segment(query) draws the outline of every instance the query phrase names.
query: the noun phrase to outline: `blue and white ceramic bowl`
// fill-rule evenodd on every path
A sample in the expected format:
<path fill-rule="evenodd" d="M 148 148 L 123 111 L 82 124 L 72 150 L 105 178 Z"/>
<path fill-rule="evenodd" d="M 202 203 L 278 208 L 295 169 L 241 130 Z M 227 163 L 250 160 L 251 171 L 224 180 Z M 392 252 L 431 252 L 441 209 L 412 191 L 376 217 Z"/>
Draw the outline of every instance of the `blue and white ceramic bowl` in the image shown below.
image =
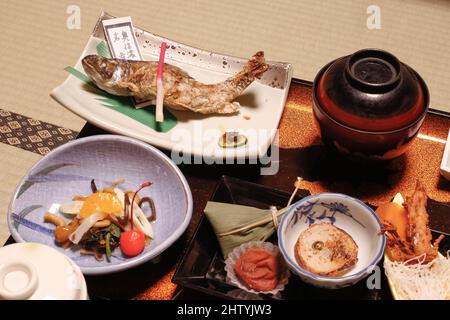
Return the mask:
<path fill-rule="evenodd" d="M 385 244 L 385 236 L 381 232 L 381 224 L 374 211 L 362 202 L 354 198 L 342 194 L 325 193 L 307 197 L 294 204 L 283 217 L 280 223 L 278 231 L 278 243 L 283 256 L 291 270 L 307 283 L 320 287 L 336 289 L 352 285 L 369 275 L 383 256 Z M 311 225 L 320 222 L 328 222 L 345 231 L 352 237 L 358 246 L 358 262 L 354 267 L 341 277 L 333 278 L 318 276 L 300 267 L 296 261 L 294 250 L 297 241 L 301 233 Z"/>
<path fill-rule="evenodd" d="M 84 274 L 104 274 L 125 270 L 155 258 L 170 246 L 183 234 L 191 219 L 192 211 L 192 195 L 186 179 L 176 165 L 165 155 L 154 147 L 134 139 L 115 135 L 99 135 L 73 141 L 55 149 L 35 164 L 19 183 L 10 203 L 7 217 L 10 231 L 16 242 L 30 242 L 41 243 L 52 247 L 65 254 L 79 266 Z M 94 179 L 99 188 L 107 186 L 120 179 L 125 179 L 125 183 L 120 187 L 126 190 L 136 190 L 142 182 L 153 181 L 154 185 L 141 191 L 140 196 L 151 196 L 155 203 L 158 219 L 153 223 L 154 239 L 139 256 L 126 258 L 117 247 L 109 261 L 98 261 L 92 256 L 80 255 L 79 250 L 62 248 L 55 243 L 53 234 L 54 226 L 43 221 L 44 212 L 57 213 L 60 204 L 71 200 L 74 195 L 91 195 L 90 180 Z M 150 215 L 150 207 L 143 212 Z M 62 216 L 67 222 L 71 219 Z"/>

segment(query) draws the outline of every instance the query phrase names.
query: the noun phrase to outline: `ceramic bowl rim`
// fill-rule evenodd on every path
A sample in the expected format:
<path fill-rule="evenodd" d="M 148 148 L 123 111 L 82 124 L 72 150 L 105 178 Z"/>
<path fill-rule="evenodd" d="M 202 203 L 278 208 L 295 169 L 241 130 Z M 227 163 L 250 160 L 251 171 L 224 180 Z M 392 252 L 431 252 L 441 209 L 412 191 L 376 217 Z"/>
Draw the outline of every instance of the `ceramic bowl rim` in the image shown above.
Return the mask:
<path fill-rule="evenodd" d="M 413 69 L 406 64 L 400 61 L 404 65 L 416 76 L 419 81 L 423 90 L 424 98 L 424 106 L 422 112 L 418 118 L 409 124 L 397 129 L 380 131 L 372 131 L 357 129 L 342 123 L 333 117 L 327 112 L 322 107 L 318 99 L 316 94 L 318 83 L 322 76 L 329 67 L 337 61 L 351 56 L 351 54 L 336 59 L 328 63 L 319 70 L 315 77 L 313 82 L 312 87 L 313 111 L 317 107 L 325 116 L 337 125 L 348 130 L 362 134 L 377 135 L 385 135 L 392 134 L 407 130 L 413 127 L 422 121 L 425 117 L 427 113 L 429 108 L 430 100 L 429 90 L 425 82 L 421 76 Z M 370 50 L 378 50 L 380 49 L 368 48 Z M 319 123 L 321 122 L 317 120 Z"/>
<path fill-rule="evenodd" d="M 369 272 L 380 261 L 383 256 L 386 242 L 386 237 L 383 233 L 381 236 L 381 243 L 379 247 L 378 252 L 373 261 L 362 270 L 356 273 L 342 277 L 332 278 L 319 276 L 303 269 L 295 262 L 288 255 L 283 242 L 283 230 L 287 220 L 298 206 L 303 203 L 312 199 L 330 196 L 338 198 L 343 198 L 352 201 L 361 207 L 364 212 L 370 213 L 370 217 L 374 218 L 378 225 L 381 231 L 382 228 L 381 221 L 373 210 L 363 202 L 350 196 L 338 193 L 319 193 L 321 194 L 311 195 L 304 198 L 295 203 L 291 207 L 283 216 L 280 223 L 277 234 L 278 238 L 278 243 L 281 252 L 289 266 L 297 272 L 305 277 L 324 282 L 339 283 L 346 282 L 349 280 L 353 280 L 357 279 L 362 275 Z"/>
<path fill-rule="evenodd" d="M 192 218 L 193 204 L 192 192 L 186 179 L 181 171 L 171 159 L 161 151 L 151 145 L 131 137 L 109 134 L 95 135 L 81 138 L 70 141 L 54 149 L 35 163 L 23 176 L 17 184 L 14 192 L 10 200 L 7 211 L 7 222 L 10 233 L 17 243 L 26 242 L 12 225 L 12 206 L 17 197 L 18 192 L 24 181 L 36 167 L 46 160 L 48 156 L 63 152 L 75 146 L 95 141 L 107 141 L 114 142 L 118 141 L 137 146 L 146 149 L 155 154 L 158 158 L 169 166 L 180 180 L 186 196 L 187 207 L 183 221 L 171 235 L 157 246 L 154 250 L 143 255 L 136 259 L 129 261 L 125 261 L 119 264 L 101 267 L 85 267 L 79 266 L 84 275 L 95 275 L 115 273 L 136 267 L 158 256 L 172 245 L 186 230 Z"/>

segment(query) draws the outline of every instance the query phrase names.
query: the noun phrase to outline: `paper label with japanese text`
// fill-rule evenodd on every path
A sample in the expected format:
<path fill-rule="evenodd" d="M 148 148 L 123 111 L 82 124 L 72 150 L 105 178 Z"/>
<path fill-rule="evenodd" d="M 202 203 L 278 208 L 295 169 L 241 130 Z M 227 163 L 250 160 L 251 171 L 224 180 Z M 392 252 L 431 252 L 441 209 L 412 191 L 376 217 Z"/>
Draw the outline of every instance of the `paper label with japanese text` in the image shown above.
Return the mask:
<path fill-rule="evenodd" d="M 135 34 L 131 17 L 122 17 L 102 21 L 104 30 L 105 36 L 113 58 L 139 61 L 144 60 L 142 55 L 139 49 Z M 133 98 L 136 109 L 155 104 L 153 101 L 146 101 Z"/>
<path fill-rule="evenodd" d="M 103 25 L 108 44 L 112 55 L 114 58 L 130 60 L 143 60 L 135 37 L 133 25 L 130 17 L 121 17 L 123 18 L 118 18 L 106 20 L 103 20 Z"/>

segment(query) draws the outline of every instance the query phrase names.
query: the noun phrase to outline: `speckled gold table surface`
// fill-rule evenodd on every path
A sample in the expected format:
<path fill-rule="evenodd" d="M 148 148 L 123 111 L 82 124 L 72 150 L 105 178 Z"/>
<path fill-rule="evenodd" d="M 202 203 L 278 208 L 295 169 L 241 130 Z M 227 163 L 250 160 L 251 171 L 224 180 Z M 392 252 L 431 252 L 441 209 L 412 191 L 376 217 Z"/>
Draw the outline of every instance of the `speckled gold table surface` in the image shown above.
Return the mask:
<path fill-rule="evenodd" d="M 270 176 L 260 176 L 258 166 L 244 165 L 181 165 L 180 168 L 185 175 L 191 188 L 194 200 L 194 207 L 192 220 L 186 232 L 178 242 L 161 256 L 160 261 L 156 263 L 147 263 L 137 268 L 117 274 L 86 278 L 91 296 L 111 298 L 146 299 L 171 299 L 178 288 L 171 280 L 177 263 L 192 236 L 201 217 L 206 203 L 212 195 L 215 186 L 222 175 L 228 175 L 269 186 L 276 189 L 291 192 L 297 176 L 303 176 L 302 188 L 307 189 L 313 194 L 328 191 L 348 194 L 376 206 L 391 199 L 398 192 L 408 195 L 412 190 L 415 180 L 420 178 L 425 185 L 430 198 L 443 202 L 450 202 L 450 184 L 439 175 L 439 166 L 444 148 L 446 136 L 450 125 L 450 118 L 428 114 L 421 130 L 411 148 L 404 156 L 383 165 L 376 166 L 351 163 L 331 153 L 321 143 L 312 119 L 311 92 L 310 86 L 304 84 L 292 82 L 285 110 L 279 126 L 280 166 L 277 174 Z M 81 131 L 80 136 L 104 133 L 96 128 L 88 125 Z M 189 291 L 183 298 L 194 298 L 201 294 Z"/>
<path fill-rule="evenodd" d="M 439 173 L 440 162 L 444 151 L 445 143 L 450 125 L 450 119 L 439 115 L 428 114 L 421 129 L 410 150 L 403 156 L 391 162 L 380 168 L 371 168 L 370 166 L 354 167 L 345 162 L 341 165 L 322 159 L 316 165 L 318 171 L 323 170 L 326 174 L 317 174 L 317 179 L 310 179 L 304 182 L 304 187 L 314 193 L 329 191 L 345 193 L 359 198 L 374 205 L 390 200 L 398 192 L 408 194 L 413 190 L 415 180 L 420 179 L 425 184 L 429 197 L 442 202 L 450 202 L 450 185 Z M 291 88 L 283 117 L 279 126 L 280 130 L 280 147 L 289 149 L 308 148 L 320 144 L 320 139 L 313 123 L 311 87 L 294 84 Z M 380 170 L 383 172 L 362 172 L 357 170 Z M 307 156 L 302 160 L 307 161 Z M 319 159 L 316 153 L 315 159 Z"/>
<path fill-rule="evenodd" d="M 449 70 L 450 30 L 447 26 L 450 15 L 450 2 L 445 0 L 380 0 L 375 3 L 368 0 L 349 1 L 343 0 L 319 2 L 311 0 L 295 1 L 288 0 L 214 1 L 148 0 L 144 1 L 102 0 L 53 1 L 1 0 L 0 7 L 2 13 L 0 59 L 3 75 L 0 79 L 1 108 L 78 131 L 86 122 L 54 102 L 47 93 L 67 77 L 62 68 L 76 61 L 101 11 L 105 10 L 116 16 L 131 15 L 135 23 L 145 29 L 200 48 L 237 56 L 249 56 L 257 48 L 263 49 L 271 60 L 289 61 L 294 65 L 295 76 L 311 80 L 322 65 L 335 58 L 365 47 L 379 47 L 395 53 L 399 58 L 412 66 L 424 77 L 430 88 L 432 107 L 450 111 Z M 182 167 L 195 195 L 194 217 L 188 231 L 180 241 L 163 256 L 159 265 L 147 264 L 123 274 L 99 278 L 88 279 L 92 295 L 115 298 L 171 298 L 176 286 L 170 282 L 174 266 L 197 223 L 202 210 L 221 174 L 229 174 L 290 192 L 295 176 L 302 175 L 305 179 L 302 186 L 314 193 L 329 190 L 348 193 L 374 204 L 387 200 L 398 191 L 406 193 L 411 190 L 413 182 L 419 175 L 424 182 L 430 197 L 440 201 L 450 201 L 449 184 L 439 176 L 438 169 L 450 120 L 429 114 L 420 135 L 407 155 L 383 168 L 374 169 L 361 167 L 355 168 L 330 158 L 319 142 L 311 121 L 310 88 L 295 84 L 291 88 L 289 99 L 280 127 L 281 160 L 280 171 L 276 176 L 260 177 L 256 168 Z M 6 144 L 0 144 L 0 160 L 2 185 L 0 189 L 0 237 L 2 241 L 8 236 L 5 213 L 14 187 L 22 176 L 41 156 Z M 380 5 L 382 17 L 382 29 L 370 31 L 366 25 L 368 5 Z M 66 28 L 67 10 L 70 5 L 78 5 L 81 11 L 81 28 L 73 30 Z M 96 132 L 95 128 L 85 127 L 84 134 Z"/>

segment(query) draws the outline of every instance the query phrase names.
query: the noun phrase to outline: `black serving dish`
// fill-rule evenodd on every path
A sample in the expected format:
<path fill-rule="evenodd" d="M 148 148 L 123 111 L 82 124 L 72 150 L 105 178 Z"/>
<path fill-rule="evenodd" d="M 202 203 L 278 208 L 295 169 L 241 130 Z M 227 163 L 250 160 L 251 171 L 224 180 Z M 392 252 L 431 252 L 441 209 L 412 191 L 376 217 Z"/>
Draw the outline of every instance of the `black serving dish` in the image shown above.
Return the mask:
<path fill-rule="evenodd" d="M 269 300 L 273 299 L 286 300 L 319 299 L 353 299 L 376 300 L 393 300 L 382 266 L 380 261 L 381 279 L 380 289 L 369 290 L 364 279 L 353 286 L 340 289 L 323 289 L 314 287 L 303 282 L 296 276 L 292 274 L 286 289 L 276 296 L 260 294 L 251 294 L 225 282 L 224 262 L 217 239 L 207 218 L 203 216 L 180 262 L 172 281 L 183 287 L 204 293 L 220 299 L 259 300 Z M 211 199 L 213 201 L 267 208 L 272 205 L 280 207 L 285 206 L 291 194 L 260 185 L 225 176 L 220 181 Z M 449 237 L 446 237 L 441 246 L 441 251 L 449 250 Z M 300 190 L 296 200 L 309 195 L 308 191 Z M 269 241 L 276 242 L 276 234 Z"/>

